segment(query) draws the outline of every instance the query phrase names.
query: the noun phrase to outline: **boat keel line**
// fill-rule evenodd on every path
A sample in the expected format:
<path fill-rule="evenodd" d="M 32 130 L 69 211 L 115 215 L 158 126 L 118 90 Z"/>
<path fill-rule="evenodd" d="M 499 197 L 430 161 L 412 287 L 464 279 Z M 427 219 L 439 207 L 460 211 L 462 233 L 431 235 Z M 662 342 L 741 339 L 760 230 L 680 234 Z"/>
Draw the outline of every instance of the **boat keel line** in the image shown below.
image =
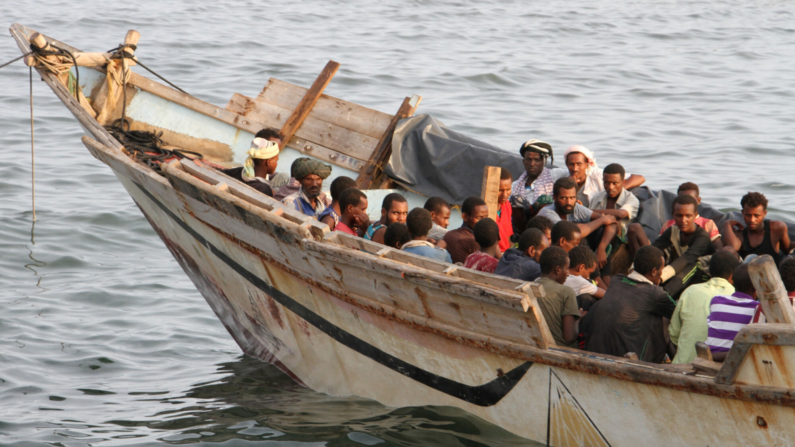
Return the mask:
<path fill-rule="evenodd" d="M 501 376 L 487 383 L 477 386 L 466 385 L 422 369 L 398 358 L 372 345 L 335 325 L 261 279 L 221 251 L 176 215 L 140 184 L 134 182 L 137 187 L 156 205 L 184 230 L 203 246 L 209 250 L 219 259 L 254 286 L 273 298 L 277 302 L 339 343 L 378 363 L 415 381 L 448 395 L 481 407 L 487 407 L 495 405 L 512 390 L 530 368 L 534 362 L 525 362 Z"/>

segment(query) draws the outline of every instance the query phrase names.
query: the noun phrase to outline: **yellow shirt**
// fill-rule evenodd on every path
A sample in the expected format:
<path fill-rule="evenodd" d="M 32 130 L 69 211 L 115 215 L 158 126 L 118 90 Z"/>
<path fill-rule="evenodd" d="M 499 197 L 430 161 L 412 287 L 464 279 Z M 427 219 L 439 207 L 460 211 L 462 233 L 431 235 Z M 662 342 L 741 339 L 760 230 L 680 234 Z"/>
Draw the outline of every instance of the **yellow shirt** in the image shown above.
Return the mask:
<path fill-rule="evenodd" d="M 706 341 L 708 330 L 707 319 L 710 312 L 710 303 L 713 297 L 718 295 L 729 296 L 735 292 L 734 287 L 726 280 L 722 278 L 711 278 L 708 282 L 690 286 L 682 293 L 671 319 L 669 330 L 671 341 L 678 346 L 677 353 L 672 362 L 677 363 L 692 363 L 696 356 L 695 343 Z"/>

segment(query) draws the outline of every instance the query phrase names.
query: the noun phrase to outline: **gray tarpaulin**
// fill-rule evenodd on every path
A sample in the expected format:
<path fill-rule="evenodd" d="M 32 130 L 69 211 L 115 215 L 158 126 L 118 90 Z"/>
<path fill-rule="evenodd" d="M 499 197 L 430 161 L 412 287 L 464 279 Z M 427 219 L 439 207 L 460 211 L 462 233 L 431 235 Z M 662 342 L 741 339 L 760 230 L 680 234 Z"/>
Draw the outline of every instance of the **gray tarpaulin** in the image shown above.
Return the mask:
<path fill-rule="evenodd" d="M 394 134 L 391 159 L 385 167 L 385 173 L 400 186 L 428 197 L 439 196 L 454 204 L 460 204 L 469 196 L 480 196 L 484 166 L 497 166 L 511 171 L 515 180 L 525 170 L 517 148 L 510 152 L 451 130 L 429 115 L 420 115 L 399 121 Z M 653 191 L 645 186 L 631 190 L 641 202 L 637 221 L 641 223 L 650 239 L 655 240 L 663 223 L 671 218 L 671 206 L 676 194 L 668 191 Z M 742 216 L 736 211 L 726 214 L 703 202 L 699 207 L 699 215 L 712 219 L 720 228 L 727 217 L 742 222 Z M 795 225 L 788 223 L 791 238 L 795 241 Z"/>

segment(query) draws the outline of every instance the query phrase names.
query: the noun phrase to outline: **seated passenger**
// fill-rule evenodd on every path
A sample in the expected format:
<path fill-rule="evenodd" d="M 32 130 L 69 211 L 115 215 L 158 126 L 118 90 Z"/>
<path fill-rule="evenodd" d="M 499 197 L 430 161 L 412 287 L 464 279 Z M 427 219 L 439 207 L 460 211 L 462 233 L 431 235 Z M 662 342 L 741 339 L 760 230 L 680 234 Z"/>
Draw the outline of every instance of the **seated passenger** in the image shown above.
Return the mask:
<path fill-rule="evenodd" d="M 570 288 L 563 285 L 568 275 L 569 258 L 564 250 L 559 247 L 549 247 L 543 251 L 540 257 L 541 276 L 538 282 L 544 287 L 545 295 L 536 298 L 554 341 L 559 346 L 576 348 L 577 330 L 576 321 L 581 317 L 574 291 Z M 532 229 L 527 231 L 539 231 Z"/>
<path fill-rule="evenodd" d="M 500 259 L 494 272 L 495 274 L 526 281 L 533 281 L 539 278 L 541 274 L 541 268 L 539 261 L 542 252 L 550 246 L 548 239 L 538 229 L 528 229 L 520 236 L 517 249 L 512 248 L 507 250 Z"/>
<path fill-rule="evenodd" d="M 331 184 L 330 190 L 331 196 L 331 204 L 319 216 L 319 220 L 323 223 L 327 224 L 332 231 L 335 229 L 335 225 L 339 222 L 341 213 L 342 212 L 339 204 L 339 200 L 343 191 L 349 188 L 355 187 L 355 181 L 349 177 L 345 176 L 339 176 Z"/>
<path fill-rule="evenodd" d="M 538 202 L 541 197 L 551 195 L 554 181 L 550 169 L 545 167 L 549 158 L 552 163 L 554 159 L 551 145 L 539 140 L 531 139 L 523 144 L 520 148 L 520 153 L 522 157 L 525 171 L 512 185 L 512 191 L 510 199 L 513 208 L 517 209 L 517 216 L 525 217 L 525 210 L 528 215 L 534 215 L 541 206 Z M 525 221 L 521 218 L 521 226 L 519 230 L 524 227 Z"/>
<path fill-rule="evenodd" d="M 711 238 L 713 246 L 716 251 L 722 249 L 723 245 L 720 233 L 717 226 L 713 220 L 697 215 L 696 220 L 696 224 L 705 229 Z M 677 194 L 680 195 L 684 194 L 693 196 L 697 201 L 700 206 L 701 200 L 699 188 L 695 183 L 687 182 L 682 184 L 678 187 Z M 660 234 L 675 224 L 674 220 L 670 218 L 663 226 L 660 232 Z"/>
<path fill-rule="evenodd" d="M 580 228 L 581 237 L 586 237 L 594 231 L 601 227 L 606 227 L 605 234 L 610 233 L 609 242 L 615 234 L 616 230 L 615 226 L 616 220 L 613 216 L 594 212 L 584 206 L 577 203 L 576 194 L 576 183 L 570 178 L 566 177 L 556 181 L 553 188 L 553 203 L 546 206 L 539 211 L 538 215 L 548 218 L 551 222 L 555 223 L 565 220 L 576 223 Z M 608 229 L 612 226 L 612 230 Z"/>
<path fill-rule="evenodd" d="M 592 196 L 590 209 L 601 214 L 609 214 L 616 218 L 621 226 L 621 230 L 619 236 L 625 236 L 629 223 L 637 217 L 639 206 L 639 200 L 632 193 L 625 189 L 624 185 L 625 170 L 620 164 L 614 164 L 607 165 L 603 172 L 603 182 L 604 190 L 596 193 Z"/>
<path fill-rule="evenodd" d="M 357 217 L 367 213 L 368 201 L 366 195 L 361 191 L 355 188 L 348 188 L 342 192 L 339 202 L 339 206 L 342 211 L 339 222 L 336 225 L 335 230 L 355 236 L 359 235 L 357 230 L 364 230 L 357 227 Z"/>
<path fill-rule="evenodd" d="M 581 245 L 582 237 L 579 226 L 573 222 L 565 221 L 561 221 L 553 225 L 551 232 L 551 239 L 550 241 L 552 246 L 558 246 L 564 249 L 567 253 L 575 247 Z"/>
<path fill-rule="evenodd" d="M 598 287 L 590 278 L 597 267 L 597 261 L 595 253 L 587 246 L 580 245 L 573 248 L 568 252 L 570 263 L 568 270 L 568 275 L 564 285 L 573 289 L 577 298 L 578 307 L 583 311 L 588 312 L 593 303 L 604 296 L 605 290 Z"/>
<path fill-rule="evenodd" d="M 659 284 L 665 264 L 662 251 L 651 245 L 639 249 L 634 259 L 635 271 L 629 275 L 615 275 L 603 298 L 593 305 L 581 324 L 581 329 L 585 332 L 585 350 L 622 357 L 629 352 L 635 352 L 640 360 L 657 363 L 661 363 L 665 358 L 667 351 L 667 346 L 662 319 L 671 317 L 676 304 Z"/>
<path fill-rule="evenodd" d="M 745 225 L 735 220 L 729 220 L 724 223 L 723 230 L 723 238 L 726 246 L 738 252 L 745 259 L 749 254 L 764 255 L 771 255 L 778 265 L 790 249 L 790 240 L 786 223 L 779 221 L 766 220 L 768 202 L 763 194 L 756 192 L 750 192 L 741 199 L 742 214 Z"/>
<path fill-rule="evenodd" d="M 279 156 L 279 144 L 264 138 L 255 137 L 248 152 L 248 156 L 244 163 L 243 167 L 221 170 L 219 171 L 235 179 L 243 182 L 249 186 L 268 196 L 273 197 L 273 190 L 269 182 L 270 176 L 274 174 L 277 167 Z"/>
<path fill-rule="evenodd" d="M 454 263 L 462 264 L 470 254 L 480 249 L 474 237 L 474 226 L 480 220 L 488 216 L 488 208 L 485 202 L 478 197 L 468 197 L 462 205 L 461 212 L 463 223 L 461 227 L 447 232 L 443 239 Z"/>
<path fill-rule="evenodd" d="M 711 299 L 710 312 L 708 319 L 708 335 L 705 343 L 709 346 L 714 361 L 722 362 L 732 347 L 734 339 L 738 333 L 743 327 L 751 322 L 759 304 L 756 300 L 756 291 L 748 271 L 748 264 L 741 264 L 735 271 L 733 275 L 735 291 L 731 296 L 717 296 Z"/>
<path fill-rule="evenodd" d="M 410 237 L 407 226 L 403 223 L 396 222 L 387 226 L 387 227 L 384 233 L 384 244 L 388 247 L 400 250 L 404 244 L 410 241 Z"/>
<path fill-rule="evenodd" d="M 736 254 L 726 251 L 720 251 L 711 257 L 709 268 L 711 279 L 705 283 L 692 285 L 684 290 L 677 304 L 669 325 L 669 334 L 671 342 L 678 347 L 672 363 L 692 363 L 696 356 L 695 342 L 705 342 L 707 338 L 707 319 L 709 315 L 709 309 L 712 298 L 718 295 L 728 296 L 734 293 L 733 274 L 740 262 Z"/>
<path fill-rule="evenodd" d="M 575 181 L 577 186 L 576 195 L 577 199 L 583 206 L 590 207 L 590 202 L 595 194 L 604 190 L 603 177 L 603 170 L 598 167 L 593 153 L 585 147 L 580 145 L 576 145 L 568 148 L 564 154 L 566 169 L 557 168 L 552 170 L 552 176 L 555 180 L 565 177 L 570 177 Z M 640 175 L 626 174 L 626 179 L 624 183 L 625 188 L 630 189 L 639 186 L 645 182 L 645 178 Z"/>
<path fill-rule="evenodd" d="M 512 208 L 509 199 L 512 188 L 512 175 L 510 171 L 506 169 L 501 169 L 501 173 L 499 185 L 497 218 L 496 222 L 499 227 L 499 249 L 503 252 L 511 247 L 512 241 L 511 240 L 514 234 L 512 220 Z"/>
<path fill-rule="evenodd" d="M 527 222 L 525 229 L 536 228 L 543 232 L 546 237 L 552 242 L 552 236 L 551 232 L 554 225 L 549 219 L 543 216 L 535 216 Z"/>
<path fill-rule="evenodd" d="M 310 158 L 298 158 L 293 163 L 291 167 L 291 176 L 297 180 L 301 185 L 300 190 L 292 195 L 285 197 L 282 201 L 285 205 L 290 206 L 308 216 L 316 218 L 330 205 L 331 201 L 321 189 L 323 181 L 331 174 L 332 168 L 331 166 Z"/>
<path fill-rule="evenodd" d="M 411 240 L 401 246 L 401 250 L 418 255 L 438 260 L 445 262 L 452 263 L 450 255 L 446 250 L 438 247 L 428 241 L 427 236 L 433 224 L 430 213 L 423 208 L 416 208 L 407 214 L 406 223 Z"/>
<path fill-rule="evenodd" d="M 433 226 L 427 237 L 443 248 L 444 247 L 438 243 L 443 239 L 448 230 L 447 230 L 451 213 L 451 206 L 447 201 L 440 197 L 431 197 L 424 203 L 424 208 L 430 212 L 433 222 Z"/>
<path fill-rule="evenodd" d="M 390 193 L 383 198 L 381 213 L 381 218 L 377 221 L 371 224 L 368 228 L 365 235 L 365 239 L 371 240 L 378 243 L 384 243 L 383 236 L 387 226 L 393 223 L 405 223 L 409 210 L 407 201 L 404 196 L 398 193 Z"/>
<path fill-rule="evenodd" d="M 476 242 L 480 245 L 480 250 L 469 255 L 464 262 L 464 267 L 488 273 L 493 273 L 498 264 L 499 260 L 503 255 L 499 245 L 501 239 L 500 228 L 491 218 L 484 218 L 474 225 L 474 235 Z"/>

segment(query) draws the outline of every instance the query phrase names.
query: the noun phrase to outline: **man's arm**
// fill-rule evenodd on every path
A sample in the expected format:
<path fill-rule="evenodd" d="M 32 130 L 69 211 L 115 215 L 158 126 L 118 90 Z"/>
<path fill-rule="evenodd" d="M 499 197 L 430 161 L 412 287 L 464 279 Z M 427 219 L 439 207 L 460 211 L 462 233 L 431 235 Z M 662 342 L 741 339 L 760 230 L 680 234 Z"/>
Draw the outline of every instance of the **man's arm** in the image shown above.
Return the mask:
<path fill-rule="evenodd" d="M 712 240 L 711 242 L 716 252 L 720 250 L 724 247 L 722 240 L 720 236 L 719 236 Z"/>
<path fill-rule="evenodd" d="M 384 235 L 386 230 L 386 226 L 380 228 L 374 232 L 372 237 L 372 241 L 377 243 L 384 244 Z"/>
<path fill-rule="evenodd" d="M 594 214 L 606 215 L 610 215 L 619 220 L 627 218 L 631 215 L 627 210 L 621 209 L 593 209 Z"/>
<path fill-rule="evenodd" d="M 729 220 L 724 223 L 722 231 L 722 241 L 723 245 L 732 247 L 735 251 L 739 251 L 742 246 L 742 242 L 741 237 L 742 236 L 738 237 L 734 229 L 735 226 L 743 227 L 739 221 L 733 220 Z"/>
<path fill-rule="evenodd" d="M 596 254 L 600 269 L 606 265 L 607 261 L 607 257 L 606 250 L 613 238 L 617 232 L 617 222 L 612 224 L 606 225 L 600 242 L 597 248 Z"/>
<path fill-rule="evenodd" d="M 698 258 L 706 255 L 710 252 L 711 246 L 711 242 L 706 232 L 702 230 L 694 239 L 690 244 L 688 250 L 675 260 L 668 265 L 673 268 L 678 275 L 684 268 L 697 262 Z"/>
<path fill-rule="evenodd" d="M 645 181 L 645 176 L 632 174 L 625 180 L 624 185 L 624 189 L 631 189 L 638 186 L 642 185 Z"/>
<path fill-rule="evenodd" d="M 563 326 L 563 337 L 565 342 L 570 343 L 576 341 L 577 337 L 577 330 L 575 322 L 575 317 L 572 315 L 564 315 L 562 320 Z"/>
<path fill-rule="evenodd" d="M 615 223 L 616 221 L 614 217 L 609 215 L 604 215 L 596 213 L 592 213 L 595 215 L 598 214 L 598 218 L 587 223 L 579 223 L 577 224 L 580 229 L 581 235 L 583 238 L 588 236 L 594 231 L 600 227 L 604 225 L 609 225 Z"/>
<path fill-rule="evenodd" d="M 788 233 L 788 228 L 785 222 L 779 221 L 771 221 L 771 236 L 772 242 L 775 249 L 776 241 L 780 242 L 779 243 L 779 253 L 785 254 L 789 253 L 790 248 L 791 248 L 790 244 L 791 242 Z"/>

